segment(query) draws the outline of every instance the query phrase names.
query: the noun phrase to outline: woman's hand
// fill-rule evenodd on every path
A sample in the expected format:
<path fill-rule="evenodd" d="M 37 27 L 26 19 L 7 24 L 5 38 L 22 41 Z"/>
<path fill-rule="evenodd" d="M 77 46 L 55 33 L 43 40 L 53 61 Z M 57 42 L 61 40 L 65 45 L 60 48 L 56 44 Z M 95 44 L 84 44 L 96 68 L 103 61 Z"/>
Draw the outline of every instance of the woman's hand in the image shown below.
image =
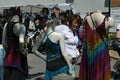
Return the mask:
<path fill-rule="evenodd" d="M 72 73 L 72 65 L 70 65 L 69 68 L 69 74 L 71 77 Z"/>

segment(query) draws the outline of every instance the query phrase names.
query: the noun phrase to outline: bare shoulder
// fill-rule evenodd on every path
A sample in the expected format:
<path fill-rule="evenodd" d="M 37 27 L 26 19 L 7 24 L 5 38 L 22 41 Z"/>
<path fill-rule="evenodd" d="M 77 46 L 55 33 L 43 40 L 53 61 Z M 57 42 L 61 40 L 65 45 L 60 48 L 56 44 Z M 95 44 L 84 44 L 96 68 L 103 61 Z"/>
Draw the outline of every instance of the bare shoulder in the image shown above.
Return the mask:
<path fill-rule="evenodd" d="M 62 34 L 57 32 L 53 32 L 53 34 L 51 36 L 59 40 L 60 39 L 64 39 L 63 35 Z"/>
<path fill-rule="evenodd" d="M 63 35 L 62 34 L 57 32 L 53 32 L 53 35 L 57 37 L 62 37 Z"/>
<path fill-rule="evenodd" d="M 103 20 L 105 17 L 106 16 L 101 13 L 97 12 L 95 12 L 94 14 L 93 12 L 94 19 L 98 20 L 99 21 L 103 21 Z"/>
<path fill-rule="evenodd" d="M 63 35 L 57 32 L 54 32 L 52 33 L 48 36 L 51 41 L 57 43 L 59 42 L 57 41 L 63 41 L 64 39 Z"/>

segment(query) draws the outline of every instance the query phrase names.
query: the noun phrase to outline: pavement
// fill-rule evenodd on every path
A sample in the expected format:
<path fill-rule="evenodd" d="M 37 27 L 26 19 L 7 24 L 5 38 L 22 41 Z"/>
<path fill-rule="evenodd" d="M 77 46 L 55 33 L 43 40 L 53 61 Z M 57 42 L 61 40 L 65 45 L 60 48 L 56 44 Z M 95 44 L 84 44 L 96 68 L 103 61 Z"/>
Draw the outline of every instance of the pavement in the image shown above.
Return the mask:
<path fill-rule="evenodd" d="M 29 76 L 27 80 L 44 80 L 45 73 L 45 69 L 46 65 L 44 61 L 40 58 L 33 54 L 29 54 L 28 57 L 28 62 L 29 72 Z"/>
<path fill-rule="evenodd" d="M 29 71 L 29 78 L 26 80 L 44 80 L 45 74 L 45 69 L 46 65 L 44 61 L 38 57 L 33 54 L 29 54 L 28 57 Z M 111 52 L 109 52 L 111 59 L 110 63 L 111 61 L 111 68 L 112 72 L 116 72 L 116 71 L 113 67 L 118 59 L 119 57 L 118 53 L 112 50 L 108 50 Z M 80 66 L 79 68 L 80 59 L 82 58 L 80 58 L 78 63 L 75 67 L 75 73 L 77 78 L 79 75 L 79 70 Z"/>
<path fill-rule="evenodd" d="M 45 75 L 45 71 L 46 65 L 44 61 L 35 55 L 33 54 L 29 54 L 28 56 L 28 60 L 29 72 L 29 76 L 27 80 L 44 80 Z M 75 67 L 76 71 L 75 69 L 75 72 L 77 78 L 79 74 L 79 68 L 80 58 L 79 61 L 77 65 Z"/>

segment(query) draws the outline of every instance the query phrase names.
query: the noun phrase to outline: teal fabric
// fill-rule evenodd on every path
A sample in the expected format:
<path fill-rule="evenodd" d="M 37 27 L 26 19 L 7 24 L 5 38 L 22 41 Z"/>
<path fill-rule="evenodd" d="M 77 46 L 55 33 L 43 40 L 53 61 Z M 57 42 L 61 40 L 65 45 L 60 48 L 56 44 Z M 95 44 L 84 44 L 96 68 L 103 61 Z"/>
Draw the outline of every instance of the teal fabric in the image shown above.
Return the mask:
<path fill-rule="evenodd" d="M 54 43 L 47 37 L 46 41 L 44 45 L 45 45 L 45 49 L 47 54 L 47 65 L 46 63 L 47 68 L 46 66 L 45 80 L 53 80 L 53 77 L 57 76 L 59 74 L 63 73 L 68 74 L 68 67 L 62 55 L 61 50 L 59 44 Z M 59 67 L 56 69 L 51 70 L 53 69 L 50 70 L 50 68 L 48 71 L 47 67 L 54 68 Z M 57 61 L 59 58 L 59 62 Z M 51 65 L 48 64 L 49 62 L 50 64 Z"/>

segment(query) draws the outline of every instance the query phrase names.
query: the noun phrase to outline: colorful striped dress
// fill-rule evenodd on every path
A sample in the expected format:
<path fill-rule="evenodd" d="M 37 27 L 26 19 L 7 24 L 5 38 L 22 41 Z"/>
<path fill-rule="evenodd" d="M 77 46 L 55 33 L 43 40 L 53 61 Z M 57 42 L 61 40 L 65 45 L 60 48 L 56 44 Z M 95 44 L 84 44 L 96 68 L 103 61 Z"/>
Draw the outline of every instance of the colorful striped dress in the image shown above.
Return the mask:
<path fill-rule="evenodd" d="M 108 46 L 108 38 L 107 33 L 105 29 L 105 21 L 104 21 L 98 26 L 97 26 L 95 30 L 92 30 L 90 26 L 87 21 L 87 19 L 84 24 L 86 29 L 84 30 L 86 30 L 85 33 L 85 41 L 84 50 L 83 50 L 84 52 L 82 56 L 81 62 L 80 65 L 80 69 L 79 76 L 80 80 L 109 80 L 111 79 L 111 75 L 110 60 Z"/>

